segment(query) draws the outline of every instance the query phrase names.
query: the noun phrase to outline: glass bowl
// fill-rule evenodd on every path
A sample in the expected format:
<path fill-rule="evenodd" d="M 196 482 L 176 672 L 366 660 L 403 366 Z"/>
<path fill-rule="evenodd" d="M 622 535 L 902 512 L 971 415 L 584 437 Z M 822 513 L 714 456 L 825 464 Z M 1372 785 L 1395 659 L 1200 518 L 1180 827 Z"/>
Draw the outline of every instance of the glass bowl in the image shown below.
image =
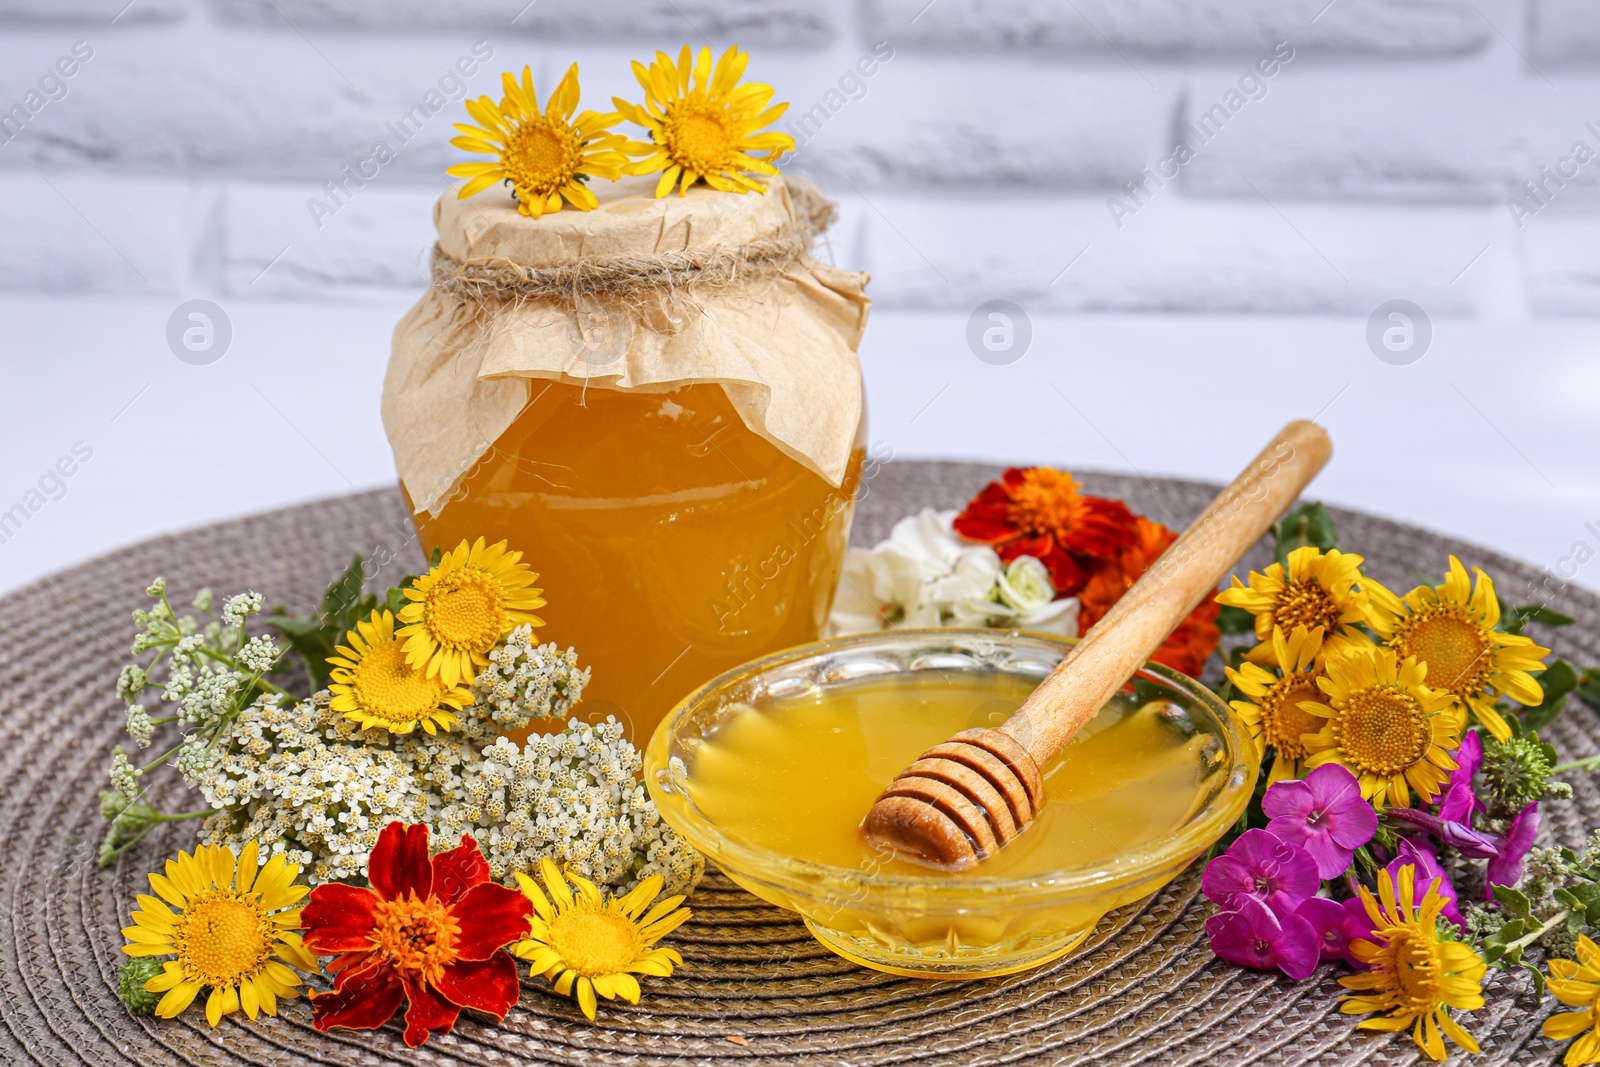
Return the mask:
<path fill-rule="evenodd" d="M 645 783 L 663 818 L 738 884 L 776 906 L 799 913 L 820 943 L 849 960 L 879 970 L 914 977 L 965 979 L 1023 971 L 1057 958 L 1082 943 L 1105 913 L 1154 894 L 1211 845 L 1240 817 L 1252 793 L 1259 766 L 1253 744 L 1229 708 L 1198 682 L 1160 665 L 1146 664 L 1136 675 L 1140 702 L 1167 701 L 1200 740 L 1197 797 L 1177 827 L 1107 861 L 1025 877 L 952 876 L 936 870 L 911 874 L 832 866 L 801 859 L 741 839 L 707 817 L 694 800 L 696 750 L 730 717 L 769 701 L 902 671 L 1001 671 L 1040 681 L 1074 642 L 1045 635 L 987 630 L 931 629 L 886 632 L 823 640 L 759 659 L 715 678 L 685 697 L 655 731 L 645 756 Z"/>

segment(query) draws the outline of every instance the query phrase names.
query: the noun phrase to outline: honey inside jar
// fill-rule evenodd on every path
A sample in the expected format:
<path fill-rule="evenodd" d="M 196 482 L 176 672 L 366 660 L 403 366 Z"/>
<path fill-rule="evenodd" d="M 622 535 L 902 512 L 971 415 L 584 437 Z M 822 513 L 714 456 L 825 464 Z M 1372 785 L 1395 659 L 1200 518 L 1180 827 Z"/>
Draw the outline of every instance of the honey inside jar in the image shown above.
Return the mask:
<path fill-rule="evenodd" d="M 795 859 L 883 874 L 928 875 L 930 867 L 870 848 L 859 835 L 859 823 L 888 782 L 927 749 L 965 728 L 1000 725 L 1032 691 L 1039 679 L 996 671 L 943 671 L 923 670 L 812 688 L 800 694 L 773 699 L 732 715 L 696 751 L 688 788 L 695 806 L 730 838 Z M 1116 697 L 1043 771 L 1048 799 L 1031 826 L 996 855 L 968 871 L 948 873 L 951 879 L 1025 878 L 1115 861 L 1173 832 L 1190 819 L 1205 793 L 1203 782 L 1221 751 L 1216 737 L 1196 730 L 1184 712 L 1164 700 L 1141 702 L 1130 695 Z"/>
<path fill-rule="evenodd" d="M 438 516 L 416 516 L 424 551 L 478 537 L 509 540 L 536 572 L 546 600 L 539 639 L 574 647 L 594 675 L 578 714 L 587 720 L 615 714 L 641 747 L 676 700 L 705 680 L 763 654 L 814 639 L 827 616 L 840 572 L 864 454 L 859 437 L 843 487 L 834 487 L 746 426 L 718 384 L 697 384 L 663 392 L 620 391 L 535 380 L 528 405 L 469 474 Z"/>

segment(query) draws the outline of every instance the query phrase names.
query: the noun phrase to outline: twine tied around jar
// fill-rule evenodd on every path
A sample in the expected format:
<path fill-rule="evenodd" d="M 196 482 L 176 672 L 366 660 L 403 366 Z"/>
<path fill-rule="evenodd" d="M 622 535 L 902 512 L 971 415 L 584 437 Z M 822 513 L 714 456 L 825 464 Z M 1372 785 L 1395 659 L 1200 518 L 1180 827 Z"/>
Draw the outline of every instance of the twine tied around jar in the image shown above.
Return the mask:
<path fill-rule="evenodd" d="M 558 299 L 583 308 L 594 297 L 634 304 L 651 295 L 691 293 L 762 280 L 791 268 L 807 256 L 815 240 L 836 219 L 836 206 L 811 185 L 791 178 L 786 181 L 794 218 L 769 236 L 749 242 L 660 254 L 595 258 L 546 267 L 528 267 L 503 257 L 484 257 L 463 261 L 452 256 L 436 243 L 432 255 L 432 283 L 435 289 L 463 299 L 478 301 L 516 301 Z"/>

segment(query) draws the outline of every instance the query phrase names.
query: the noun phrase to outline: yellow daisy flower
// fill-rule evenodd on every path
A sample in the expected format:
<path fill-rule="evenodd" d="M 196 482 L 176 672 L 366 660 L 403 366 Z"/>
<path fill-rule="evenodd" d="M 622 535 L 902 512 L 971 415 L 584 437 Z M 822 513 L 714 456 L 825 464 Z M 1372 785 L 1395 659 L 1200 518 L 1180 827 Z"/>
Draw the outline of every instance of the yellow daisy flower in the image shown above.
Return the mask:
<path fill-rule="evenodd" d="M 339 655 L 328 659 L 332 666 L 331 707 L 364 727 L 378 727 L 400 734 L 412 732 L 419 724 L 430 735 L 438 728 L 449 729 L 459 721 L 454 713 L 476 699 L 466 687 L 448 685 L 437 674 L 430 676 L 408 663 L 404 641 L 395 633 L 395 617 L 387 610 L 374 610 L 368 620 L 357 622 L 357 629 L 346 632 L 347 645 L 335 646 Z"/>
<path fill-rule="evenodd" d="M 489 96 L 465 100 L 466 111 L 480 126 L 454 124 L 461 135 L 450 142 L 465 151 L 495 156 L 497 160 L 460 163 L 447 168 L 448 174 L 469 179 L 457 194 L 463 200 L 497 183 L 509 180 L 515 193 L 520 214 L 535 217 L 561 209 L 563 199 L 585 212 L 598 207 L 598 200 L 584 183 L 591 177 L 618 180 L 628 159 L 620 150 L 627 142 L 624 136 L 605 131 L 621 120 L 621 115 L 586 110 L 573 119 L 579 100 L 578 65 L 574 63 L 540 111 L 530 67 L 524 67 L 520 85 L 509 71 L 501 74 L 505 96 L 497 106 Z"/>
<path fill-rule="evenodd" d="M 301 980 L 290 967 L 315 973 L 317 961 L 302 947 L 299 933 L 301 909 L 292 906 L 309 892 L 306 887 L 293 884 L 301 869 L 277 854 L 258 867 L 258 845 L 250 841 L 236 858 L 230 846 L 198 846 L 193 855 L 183 852 L 165 864 L 165 876 L 153 872 L 147 877 L 156 896 L 141 894 L 136 897 L 140 910 L 131 913 L 134 924 L 121 931 L 130 942 L 122 950 L 130 956 L 175 956 L 163 964 L 163 973 L 147 981 L 145 991 L 164 994 L 154 1010 L 157 1017 L 173 1018 L 184 1012 L 204 987 L 211 989 L 205 1008 L 208 1023 L 215 1028 L 223 1015 L 242 1009 L 253 1020 L 261 1010 L 275 1016 L 279 999 L 296 997 Z"/>
<path fill-rule="evenodd" d="M 1276 750 L 1268 781 L 1304 777 L 1307 751 L 1303 737 L 1321 732 L 1323 720 L 1307 713 L 1301 707 L 1301 702 L 1318 700 L 1317 680 L 1322 673 L 1317 664 L 1324 634 L 1320 627 L 1310 630 L 1300 625 L 1286 638 L 1281 627 L 1272 631 L 1273 662 L 1283 665 L 1275 672 L 1246 661 L 1239 669 L 1227 668 L 1227 678 L 1249 699 L 1230 701 L 1263 757 L 1267 748 Z"/>
<path fill-rule="evenodd" d="M 487 653 L 519 624 L 542 626 L 544 621 L 530 612 L 546 604 L 532 584 L 539 576 L 520 563 L 522 553 L 508 550 L 506 540 L 487 547 L 481 536 L 471 546 L 464 540 L 403 592 L 409 602 L 397 613 L 408 664 L 442 680 L 447 687 L 473 683 L 477 667 L 489 664 Z"/>
<path fill-rule="evenodd" d="M 1446 1051 L 1441 1032 L 1465 1051 L 1476 1054 L 1480 1048 L 1470 1034 L 1453 1019 L 1448 1010 L 1469 1011 L 1485 1006 L 1480 984 L 1487 967 L 1470 945 L 1437 937 L 1437 920 L 1444 905 L 1437 880 L 1431 883 L 1419 903 L 1416 899 L 1414 867 L 1402 867 L 1397 887 L 1386 869 L 1378 872 L 1380 904 L 1366 887 L 1360 887 L 1360 897 L 1374 926 L 1374 941 L 1356 939 L 1349 945 L 1353 956 L 1373 970 L 1339 979 L 1344 987 L 1367 994 L 1343 998 L 1340 1011 L 1347 1014 L 1383 1012 L 1384 1016 L 1362 1020 L 1357 1028 L 1396 1033 L 1414 1024 L 1413 1036 L 1417 1045 L 1434 1060 L 1444 1060 Z"/>
<path fill-rule="evenodd" d="M 1501 612 L 1492 579 L 1479 568 L 1472 568 L 1477 577 L 1476 590 L 1459 558 L 1451 554 L 1448 576 L 1440 586 L 1418 586 L 1401 600 L 1386 590 L 1373 589 L 1373 629 L 1401 656 L 1413 656 L 1426 665 L 1428 686 L 1449 691 L 1498 741 L 1511 737 L 1510 728 L 1493 704 L 1502 695 L 1526 706 L 1537 705 L 1545 699 L 1542 688 L 1529 672 L 1543 669 L 1550 650 L 1536 645 L 1529 637 L 1495 631 Z"/>
<path fill-rule="evenodd" d="M 541 859 L 541 871 L 549 897 L 531 877 L 518 871 L 516 878 L 536 909 L 528 938 L 511 947 L 514 954 L 530 962 L 530 974 L 545 974 L 562 996 L 575 996 L 584 1014 L 592 1021 L 596 1018 L 596 996 L 639 1003 L 640 989 L 634 973 L 667 977 L 683 959 L 673 948 L 656 948 L 655 943 L 691 917 L 690 909 L 679 907 L 685 897 L 675 895 L 649 907 L 664 883 L 660 875 L 651 876 L 621 898 L 604 898 L 595 884 L 575 874 L 564 875 L 548 857 Z"/>
<path fill-rule="evenodd" d="M 1316 681 L 1324 699 L 1303 701 L 1300 709 L 1323 720 L 1321 731 L 1305 737 L 1307 768 L 1330 762 L 1341 763 L 1359 778 L 1363 797 L 1380 810 L 1386 802 L 1402 808 L 1409 806 L 1411 788 L 1431 804 L 1457 765 L 1450 753 L 1459 748 L 1465 721 L 1449 692 L 1424 685 L 1425 668 L 1412 657 L 1401 660 L 1391 648 L 1371 647 L 1326 658 L 1325 675 Z"/>
<path fill-rule="evenodd" d="M 1573 1067 L 1600 1062 L 1600 1013 L 1596 1010 L 1600 1003 L 1600 947 L 1586 935 L 1580 935 L 1576 944 L 1577 961 L 1557 958 L 1549 959 L 1548 991 L 1561 1003 L 1582 1010 L 1554 1014 L 1543 1022 L 1543 1036 L 1554 1041 L 1573 1040 L 1562 1061 L 1569 1067 Z"/>
<path fill-rule="evenodd" d="M 639 175 L 661 172 L 654 195 L 664 197 L 681 178 L 680 196 L 699 179 L 720 192 L 765 192 L 765 186 L 744 173 L 776 175 L 780 172 L 770 161 L 795 146 L 792 135 L 775 131 L 760 132 L 784 114 L 787 102 L 767 107 L 775 92 L 771 86 L 754 83 L 739 84 L 750 55 L 731 46 L 712 67 L 712 50 L 703 47 L 696 58 L 685 44 L 676 63 L 661 51 L 648 68 L 635 60 L 632 69 L 646 96 L 643 106 L 615 97 L 612 102 L 622 116 L 649 130 L 653 142 L 628 142 L 627 153 L 645 157 L 626 166 L 625 173 Z"/>
<path fill-rule="evenodd" d="M 1324 651 L 1331 653 L 1371 643 L 1354 625 L 1369 620 L 1370 605 L 1360 568 L 1363 556 L 1334 549 L 1324 552 L 1312 545 L 1289 552 L 1286 566 L 1274 562 L 1264 573 L 1250 572 L 1248 586 L 1233 576 L 1231 588 L 1217 595 L 1217 603 L 1247 610 L 1254 616 L 1256 635 L 1261 644 L 1248 655 L 1251 661 L 1271 665 L 1271 634 L 1276 627 L 1292 634 L 1296 627 L 1322 630 L 1325 634 Z"/>

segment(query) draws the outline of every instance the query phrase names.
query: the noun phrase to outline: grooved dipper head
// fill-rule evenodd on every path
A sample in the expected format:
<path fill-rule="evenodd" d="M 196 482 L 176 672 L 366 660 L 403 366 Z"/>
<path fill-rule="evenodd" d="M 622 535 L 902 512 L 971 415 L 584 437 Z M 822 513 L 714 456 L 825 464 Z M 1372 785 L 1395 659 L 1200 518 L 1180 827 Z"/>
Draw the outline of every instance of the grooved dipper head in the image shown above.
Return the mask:
<path fill-rule="evenodd" d="M 862 832 L 870 843 L 908 854 L 937 865 L 956 870 L 971 868 L 1011 840 L 1032 821 L 1045 796 L 1038 767 L 1027 750 L 1008 734 L 995 729 L 969 729 L 930 749 L 895 779 L 874 804 L 863 823 Z"/>

